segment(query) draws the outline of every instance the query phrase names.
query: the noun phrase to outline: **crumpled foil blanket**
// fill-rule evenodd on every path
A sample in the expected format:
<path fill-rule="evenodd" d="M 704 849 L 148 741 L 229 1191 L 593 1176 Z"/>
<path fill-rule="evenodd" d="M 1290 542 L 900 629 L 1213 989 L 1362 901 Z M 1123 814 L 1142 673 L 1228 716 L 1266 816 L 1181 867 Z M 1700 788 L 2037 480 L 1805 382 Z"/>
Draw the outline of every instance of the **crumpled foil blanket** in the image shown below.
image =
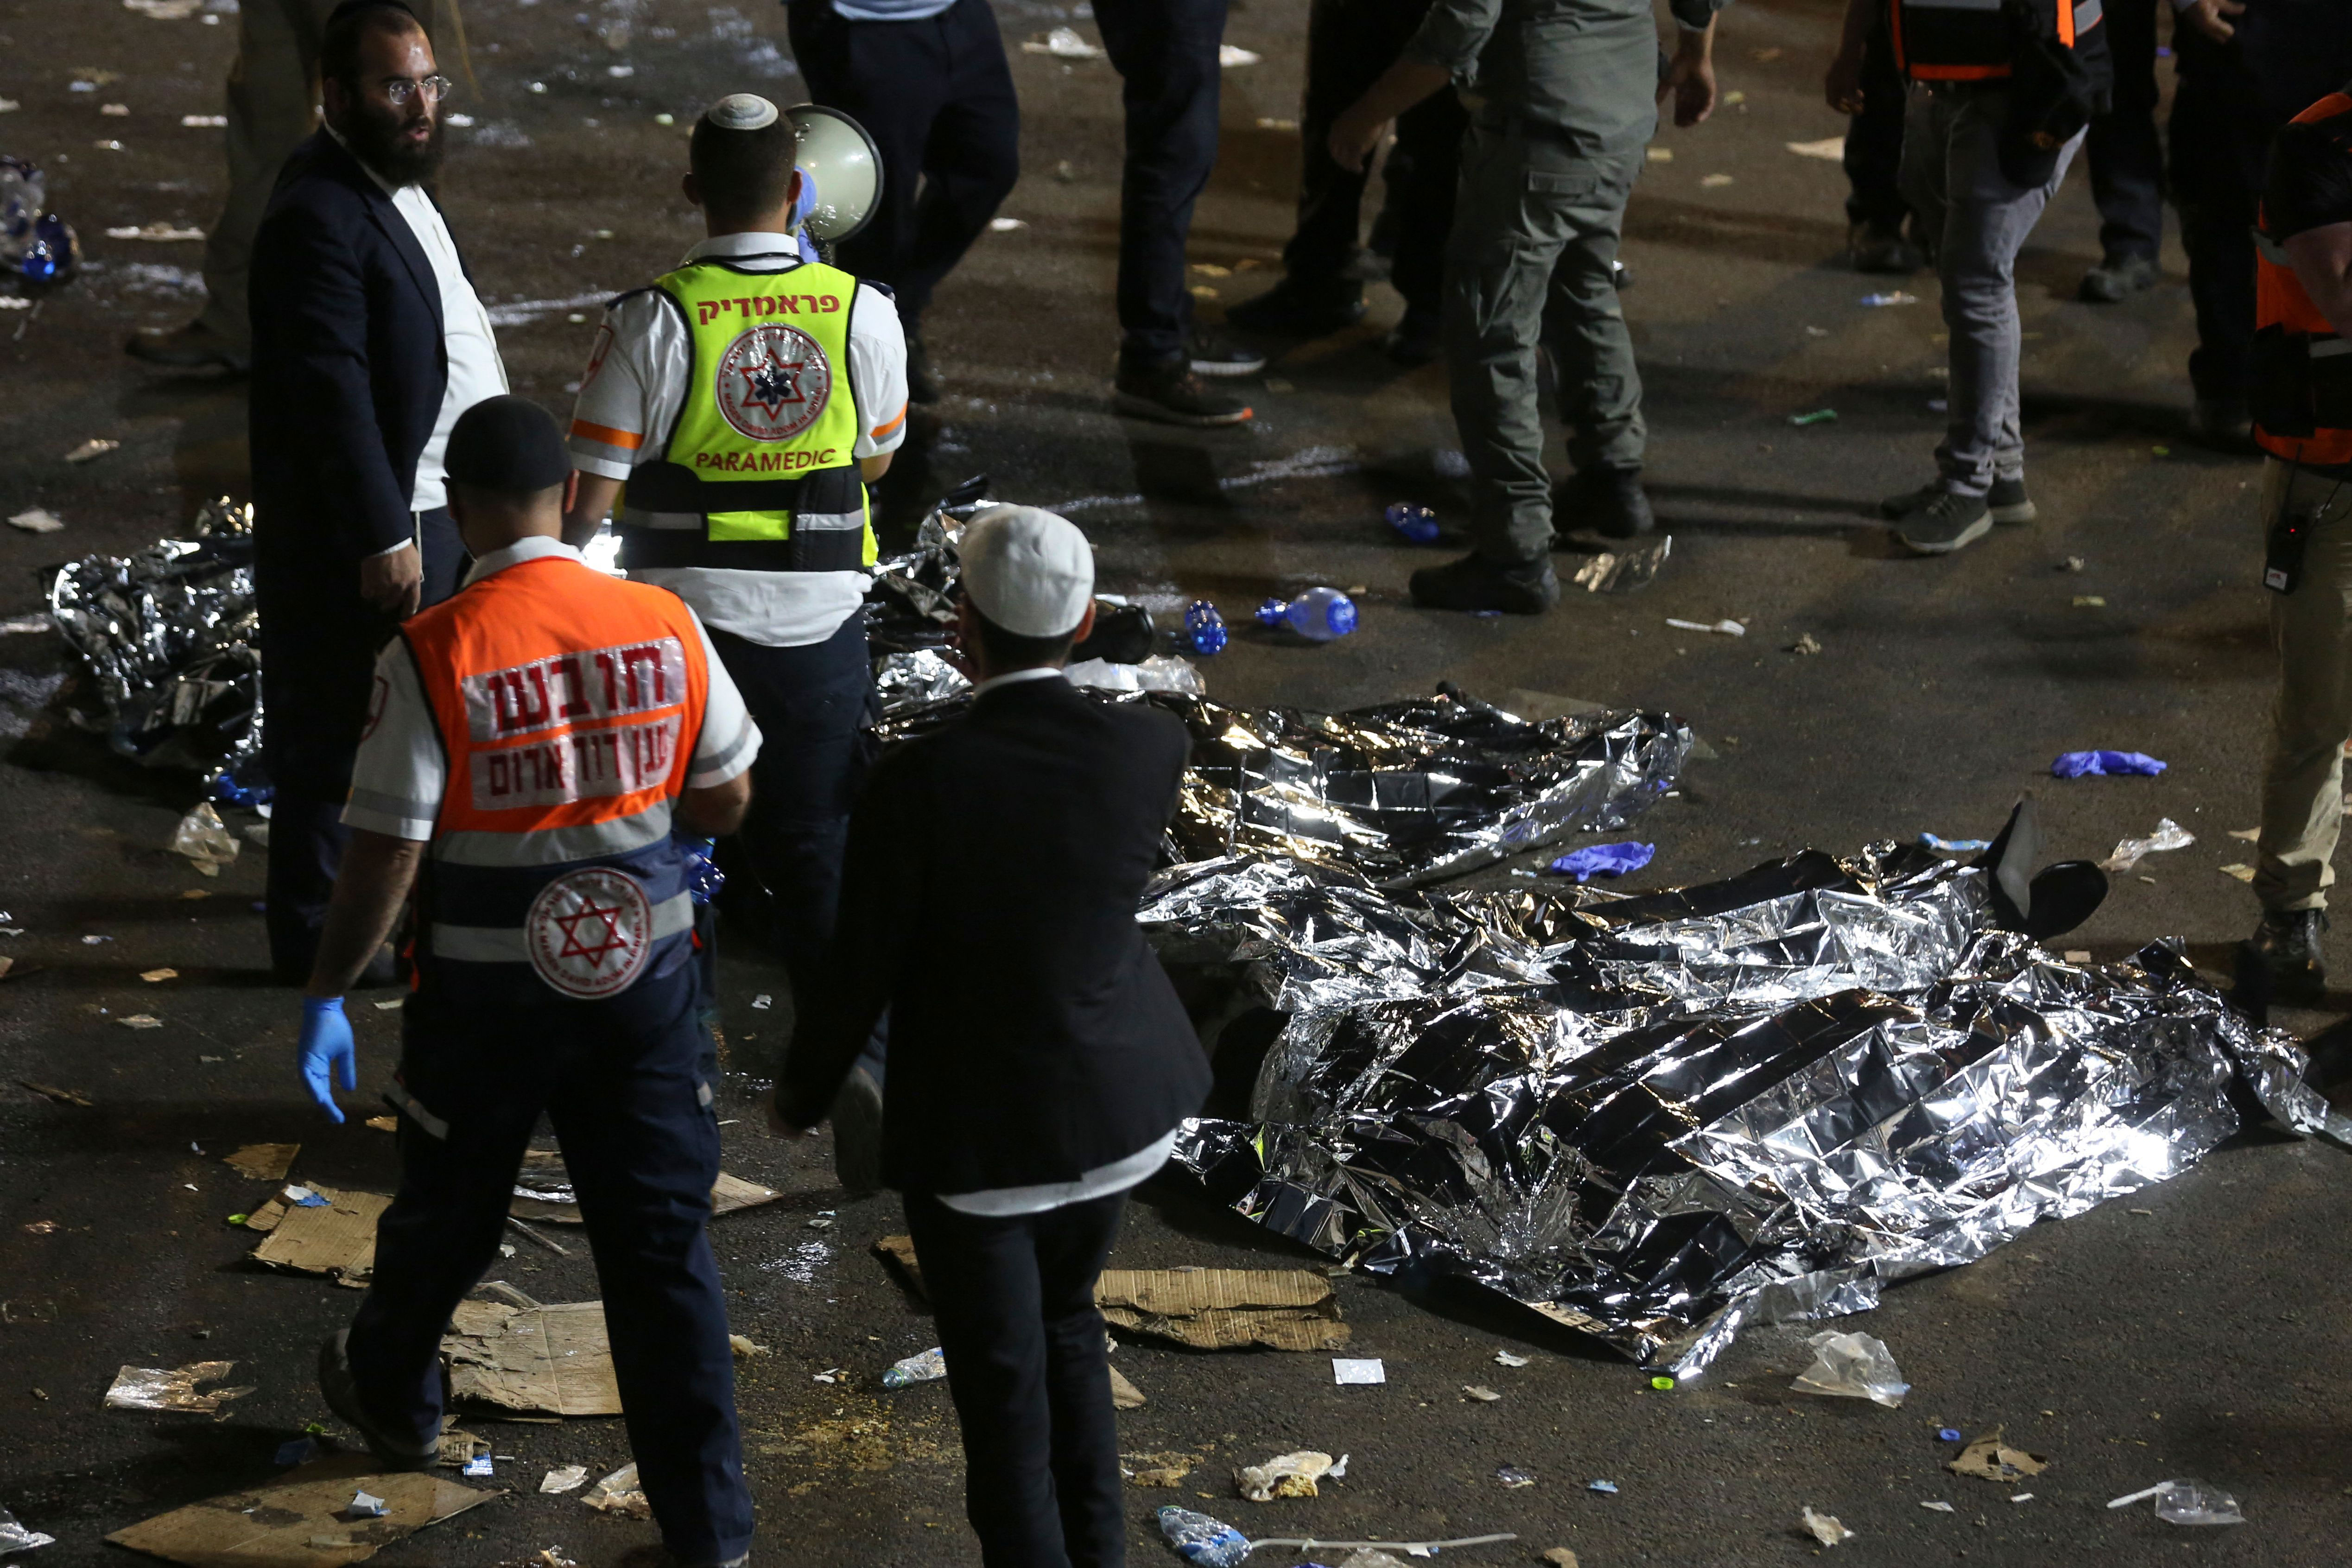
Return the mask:
<path fill-rule="evenodd" d="M 202 767 L 257 752 L 261 735 L 259 662 L 252 574 L 251 509 L 221 500 L 204 507 L 184 539 L 165 539 L 130 557 L 90 555 L 58 569 L 49 586 L 49 608 L 56 624 L 95 678 L 110 745 L 126 755 Z"/>
<path fill-rule="evenodd" d="M 2252 1030 L 2171 947 L 2154 943 L 2127 963 L 2077 967 L 1989 924 L 1982 871 L 1885 844 L 1848 860 L 1811 850 L 1717 883 L 1630 898 L 1595 889 L 1387 893 L 1312 864 L 1236 858 L 1171 868 L 1150 889 L 1139 918 L 1171 967 L 1223 970 L 1252 999 L 1289 1016 L 1259 1071 L 1248 1120 L 1188 1122 L 1176 1156 L 1223 1201 L 1267 1227 L 1374 1273 L 1412 1269 L 1471 1280 L 1685 1377 L 1702 1371 L 1747 1321 L 1826 1317 L 1869 1309 L 1885 1282 L 1976 1259 L 2043 1217 L 2063 1217 L 2180 1173 L 2239 1128 L 2238 1085 L 2289 1127 L 2352 1147 L 2352 1126 L 2304 1082 L 2304 1053 L 2284 1032 Z"/>

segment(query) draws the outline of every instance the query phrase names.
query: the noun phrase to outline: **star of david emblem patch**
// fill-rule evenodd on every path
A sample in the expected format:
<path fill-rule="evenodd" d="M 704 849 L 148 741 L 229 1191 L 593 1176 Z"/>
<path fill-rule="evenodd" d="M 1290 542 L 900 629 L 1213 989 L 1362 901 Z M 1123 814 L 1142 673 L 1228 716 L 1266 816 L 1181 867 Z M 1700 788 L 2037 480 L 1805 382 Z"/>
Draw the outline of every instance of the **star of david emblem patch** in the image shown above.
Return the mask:
<path fill-rule="evenodd" d="M 814 426 L 829 404 L 835 369 L 815 340 L 799 329 L 780 323 L 764 322 L 739 333 L 719 357 L 712 387 L 720 416 L 737 433 L 755 441 L 787 441 Z"/>
<path fill-rule="evenodd" d="M 526 943 L 532 965 L 541 979 L 561 994 L 583 999 L 599 999 L 619 994 L 637 978 L 653 947 L 653 911 L 641 886 L 627 874 L 605 867 L 575 871 L 547 885 L 534 900 L 525 922 Z"/>

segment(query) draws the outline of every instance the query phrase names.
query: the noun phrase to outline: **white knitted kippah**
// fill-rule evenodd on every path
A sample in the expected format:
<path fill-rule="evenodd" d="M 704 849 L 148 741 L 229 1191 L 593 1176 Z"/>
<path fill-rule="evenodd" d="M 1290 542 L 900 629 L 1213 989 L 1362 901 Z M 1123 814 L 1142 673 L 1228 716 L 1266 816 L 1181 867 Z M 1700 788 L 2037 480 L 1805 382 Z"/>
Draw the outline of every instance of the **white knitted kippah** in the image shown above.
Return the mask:
<path fill-rule="evenodd" d="M 720 100 L 709 110 L 705 118 L 717 128 L 736 131 L 755 131 L 776 123 L 781 112 L 772 101 L 756 94 L 737 92 Z"/>

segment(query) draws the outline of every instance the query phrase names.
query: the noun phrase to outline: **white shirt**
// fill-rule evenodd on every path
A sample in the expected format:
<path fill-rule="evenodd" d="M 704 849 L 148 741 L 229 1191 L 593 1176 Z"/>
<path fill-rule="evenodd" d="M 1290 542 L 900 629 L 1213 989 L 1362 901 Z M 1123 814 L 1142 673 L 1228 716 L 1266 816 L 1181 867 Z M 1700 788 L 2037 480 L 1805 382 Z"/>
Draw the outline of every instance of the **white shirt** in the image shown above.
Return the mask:
<path fill-rule="evenodd" d="M 351 826 L 416 842 L 431 840 L 447 780 L 447 764 L 439 731 L 403 640 L 395 637 L 378 656 L 370 723 L 357 752 L 351 795 L 341 821 Z M 686 787 L 702 789 L 725 783 L 750 769 L 762 739 L 730 678 L 698 622 L 709 679 L 702 729 L 697 740 Z M 580 552 L 551 537 L 533 536 L 476 560 L 467 578 L 468 584 L 521 562 L 550 557 L 581 561 Z"/>
<path fill-rule="evenodd" d="M 409 506 L 414 512 L 432 510 L 446 506 L 446 451 L 450 433 L 458 417 L 475 404 L 510 390 L 489 320 L 465 271 L 443 216 L 431 197 L 419 185 L 393 186 L 362 159 L 361 165 L 388 195 L 409 226 L 432 268 L 439 289 L 447 373 L 445 395 L 430 437 L 419 458 Z M 329 126 L 330 134 L 349 152 L 349 142 Z"/>
<path fill-rule="evenodd" d="M 636 465 L 661 458 L 683 408 L 693 361 L 691 336 L 677 312 L 652 289 L 625 296 L 608 306 L 575 408 L 568 443 L 576 468 L 592 475 L 625 481 Z M 694 567 L 630 571 L 633 578 L 667 587 L 694 607 L 706 625 L 766 647 L 798 647 L 825 641 L 860 607 L 870 581 L 865 572 L 745 571 Z M 862 283 L 853 304 L 849 349 L 850 384 L 862 426 L 852 452 L 859 458 L 895 450 L 904 440 L 907 401 L 905 338 L 890 295 Z M 708 238 L 688 251 L 680 263 L 726 258 L 752 271 L 782 271 L 801 264 L 793 236 L 749 232 Z"/>

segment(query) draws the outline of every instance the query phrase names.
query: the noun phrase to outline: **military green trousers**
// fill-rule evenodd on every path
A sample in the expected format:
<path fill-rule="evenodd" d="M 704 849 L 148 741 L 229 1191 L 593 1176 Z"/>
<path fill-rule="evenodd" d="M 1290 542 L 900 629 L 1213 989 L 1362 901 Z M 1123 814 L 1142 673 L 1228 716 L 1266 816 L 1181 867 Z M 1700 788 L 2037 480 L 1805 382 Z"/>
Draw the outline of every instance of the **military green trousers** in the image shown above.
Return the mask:
<path fill-rule="evenodd" d="M 1558 142 L 1480 127 L 1465 139 L 1457 211 L 1447 250 L 1444 330 L 1452 405 L 1474 482 L 1473 536 L 1479 553 L 1499 563 L 1527 563 L 1545 557 L 1553 534 L 1550 478 L 1545 468 L 1536 360 L 1538 341 L 1548 342 L 1556 359 L 1570 458 L 1577 468 L 1640 466 L 1645 445 L 1639 375 L 1612 273 L 1627 199 L 1645 155 L 1642 145 L 1595 155 Z"/>

